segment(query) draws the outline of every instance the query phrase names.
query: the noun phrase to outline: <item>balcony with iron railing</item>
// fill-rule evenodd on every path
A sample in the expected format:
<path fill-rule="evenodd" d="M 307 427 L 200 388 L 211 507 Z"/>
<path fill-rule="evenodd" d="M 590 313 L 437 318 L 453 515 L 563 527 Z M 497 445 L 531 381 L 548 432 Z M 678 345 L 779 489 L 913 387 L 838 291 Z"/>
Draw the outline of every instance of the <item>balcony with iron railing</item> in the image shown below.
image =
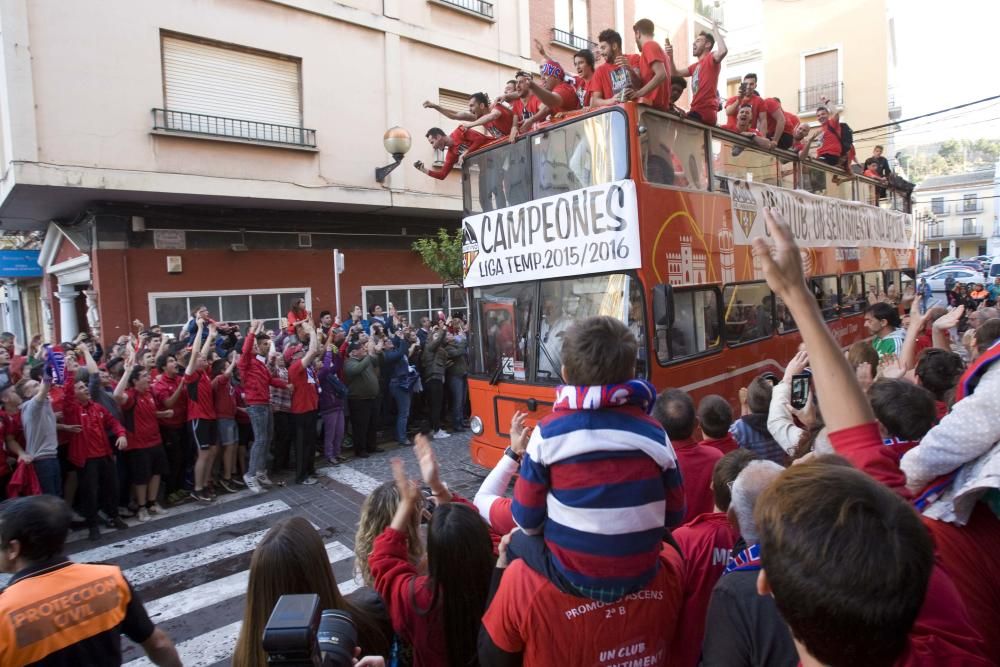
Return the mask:
<path fill-rule="evenodd" d="M 950 215 L 951 211 L 951 205 L 946 203 L 940 202 L 939 203 L 931 201 L 929 208 L 931 214 L 938 216 Z"/>
<path fill-rule="evenodd" d="M 844 82 L 838 81 L 807 87 L 798 91 L 798 108 L 800 114 L 806 114 L 815 112 L 817 108 L 823 104 L 822 99 L 827 97 L 832 105 L 839 107 L 844 105 Z"/>
<path fill-rule="evenodd" d="M 956 204 L 956 214 L 974 214 L 983 212 L 983 203 L 981 199 L 978 198 L 974 199 L 968 199 Z"/>
<path fill-rule="evenodd" d="M 555 44 L 576 50 L 585 49 L 596 50 L 597 44 L 588 40 L 587 38 L 558 28 L 551 28 L 551 41 Z"/>
<path fill-rule="evenodd" d="M 255 121 L 229 118 L 197 113 L 153 108 L 153 132 L 191 136 L 201 136 L 209 138 L 218 138 L 309 149 L 316 148 L 316 130 L 307 128 Z"/>
<path fill-rule="evenodd" d="M 962 224 L 962 236 L 982 236 L 982 227 L 977 220 L 964 220 Z"/>
<path fill-rule="evenodd" d="M 453 7 L 478 16 L 492 20 L 494 19 L 494 7 L 493 3 L 482 0 L 430 0 L 434 3 Z"/>

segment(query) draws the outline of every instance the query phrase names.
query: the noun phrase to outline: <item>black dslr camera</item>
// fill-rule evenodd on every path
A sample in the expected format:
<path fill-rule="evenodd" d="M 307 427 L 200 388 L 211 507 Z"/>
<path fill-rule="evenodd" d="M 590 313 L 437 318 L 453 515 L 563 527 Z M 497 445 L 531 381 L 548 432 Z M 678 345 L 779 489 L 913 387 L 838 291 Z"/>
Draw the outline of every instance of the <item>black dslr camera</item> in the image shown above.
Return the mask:
<path fill-rule="evenodd" d="M 357 643 L 357 631 L 350 613 L 337 610 L 320 610 L 319 596 L 314 594 L 282 595 L 275 606 L 264 630 L 263 647 L 269 664 L 302 667 L 351 667 Z"/>

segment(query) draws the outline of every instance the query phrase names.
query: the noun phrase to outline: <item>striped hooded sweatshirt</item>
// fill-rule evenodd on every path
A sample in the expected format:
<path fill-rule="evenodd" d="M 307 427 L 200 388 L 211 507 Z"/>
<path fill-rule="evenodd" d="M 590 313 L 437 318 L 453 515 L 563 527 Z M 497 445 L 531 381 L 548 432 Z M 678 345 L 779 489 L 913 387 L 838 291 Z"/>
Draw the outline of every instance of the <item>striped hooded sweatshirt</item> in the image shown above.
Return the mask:
<path fill-rule="evenodd" d="M 512 511 L 516 523 L 529 535 L 541 533 L 555 569 L 583 596 L 613 601 L 642 587 L 655 576 L 665 528 L 680 525 L 685 513 L 684 491 L 675 453 L 662 426 L 649 415 L 657 394 L 650 383 L 639 379 L 616 385 L 598 386 L 558 386 L 552 413 L 541 420 L 532 433 L 515 487 Z"/>

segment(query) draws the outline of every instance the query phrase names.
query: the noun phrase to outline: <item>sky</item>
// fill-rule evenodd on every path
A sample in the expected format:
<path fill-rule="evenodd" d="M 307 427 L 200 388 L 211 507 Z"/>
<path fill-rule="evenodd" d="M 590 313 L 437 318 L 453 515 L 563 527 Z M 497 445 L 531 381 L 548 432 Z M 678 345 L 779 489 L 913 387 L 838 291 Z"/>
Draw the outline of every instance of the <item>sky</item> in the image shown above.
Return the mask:
<path fill-rule="evenodd" d="M 897 55 L 895 95 L 902 108 L 902 119 L 1000 94 L 1000 60 L 997 56 L 1000 20 L 1000 3 L 996 0 L 890 0 L 895 20 Z M 993 101 L 924 120 L 903 124 L 904 131 L 896 135 L 897 147 L 942 141 L 948 139 L 1000 138 L 1000 98 Z"/>

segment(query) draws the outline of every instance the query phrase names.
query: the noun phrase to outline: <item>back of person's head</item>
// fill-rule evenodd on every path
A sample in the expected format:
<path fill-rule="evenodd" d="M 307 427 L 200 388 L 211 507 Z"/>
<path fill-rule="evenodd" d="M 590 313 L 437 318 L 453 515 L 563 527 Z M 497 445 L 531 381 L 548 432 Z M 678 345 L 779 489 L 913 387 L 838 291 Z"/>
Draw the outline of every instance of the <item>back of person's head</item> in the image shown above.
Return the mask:
<path fill-rule="evenodd" d="M 697 424 L 697 420 L 695 408 L 693 401 L 688 393 L 679 389 L 672 388 L 664 391 L 658 396 L 653 408 L 652 416 L 661 423 L 669 438 L 673 441 L 690 439 Z"/>
<path fill-rule="evenodd" d="M 820 462 L 806 462 L 789 468 L 759 497 L 754 514 L 760 537 L 763 577 L 793 635 L 816 660 L 829 666 L 892 665 L 905 648 L 908 634 L 923 603 L 934 561 L 932 541 L 916 512 L 893 491 L 854 468 Z"/>
<path fill-rule="evenodd" d="M 671 75 L 671 86 L 680 86 L 681 90 L 687 89 L 687 82 L 685 77 L 678 75 Z"/>
<path fill-rule="evenodd" d="M 754 519 L 754 509 L 759 497 L 778 477 L 785 468 L 772 461 L 762 460 L 754 460 L 748 462 L 738 474 L 732 484 L 730 502 L 728 510 L 731 520 L 734 520 L 743 539 L 749 545 L 759 542 L 759 535 L 757 525 Z"/>
<path fill-rule="evenodd" d="M 730 509 L 732 497 L 731 487 L 742 470 L 750 463 L 756 460 L 756 456 L 749 450 L 740 448 L 729 452 L 716 462 L 712 475 L 712 486 L 715 506 L 721 511 L 726 512 Z"/>
<path fill-rule="evenodd" d="M 655 30 L 653 22 L 649 19 L 644 18 L 637 20 L 633 27 L 633 31 L 649 37 L 654 36 L 654 30 Z"/>
<path fill-rule="evenodd" d="M 933 394 L 936 400 L 946 401 L 948 393 L 955 387 L 964 370 L 964 364 L 960 356 L 953 352 L 937 348 L 929 348 L 922 351 L 916 364 L 915 373 L 921 385 Z"/>
<path fill-rule="evenodd" d="M 852 368 L 856 369 L 861 363 L 868 363 L 871 367 L 873 373 L 876 372 L 879 364 L 879 357 L 877 352 L 869 341 L 857 341 L 848 348 L 847 358 Z"/>
<path fill-rule="evenodd" d="M 614 46 L 616 45 L 620 51 L 622 47 L 622 39 L 620 34 L 613 29 L 609 28 L 601 31 L 598 36 L 598 43 L 603 42 Z"/>
<path fill-rule="evenodd" d="M 604 385 L 624 382 L 634 378 L 638 347 L 635 337 L 621 321 L 609 316 L 596 316 L 577 321 L 565 331 L 561 353 L 565 383 L 572 385 Z"/>
<path fill-rule="evenodd" d="M 870 314 L 876 320 L 884 320 L 887 325 L 892 328 L 898 328 L 901 323 L 901 319 L 898 310 L 894 305 L 880 301 L 867 307 L 865 312 Z"/>
<path fill-rule="evenodd" d="M 768 412 L 773 391 L 773 385 L 769 375 L 763 374 L 754 378 L 748 386 L 747 404 L 752 413 L 760 414 Z"/>
<path fill-rule="evenodd" d="M 487 525 L 476 511 L 463 504 L 447 503 L 436 508 L 428 526 L 427 536 L 428 576 L 435 593 L 432 607 L 440 600 L 444 614 L 444 625 L 449 665 L 467 665 L 475 662 L 479 622 L 485 610 L 494 562 L 492 543 Z"/>
<path fill-rule="evenodd" d="M 217 359 L 212 362 L 211 369 L 211 376 L 214 377 L 222 374 L 225 370 L 228 363 L 225 359 Z"/>
<path fill-rule="evenodd" d="M 1000 318 L 994 317 L 983 322 L 975 331 L 975 337 L 977 349 L 977 354 L 982 354 L 994 344 L 1000 336 Z"/>
<path fill-rule="evenodd" d="M 389 480 L 374 489 L 362 504 L 355 540 L 355 567 L 366 585 L 373 587 L 374 583 L 368 562 L 375 540 L 391 522 L 401 500 L 395 482 Z M 406 529 L 410 563 L 416 565 L 424 555 L 422 540 L 419 533 L 419 518 L 415 516 Z"/>
<path fill-rule="evenodd" d="M 698 405 L 697 414 L 703 434 L 707 437 L 716 439 L 725 437 L 733 421 L 733 413 L 732 408 L 728 401 L 720 395 L 712 394 L 703 398 Z"/>
<path fill-rule="evenodd" d="M 274 607 L 282 595 L 301 594 L 315 594 L 319 596 L 321 609 L 337 609 L 349 612 L 358 630 L 359 644 L 365 654 L 381 654 L 389 648 L 389 641 L 370 617 L 345 600 L 340 593 L 321 537 L 307 520 L 301 517 L 293 517 L 279 521 L 269 530 L 254 551 L 250 566 L 243 624 L 233 657 L 233 665 L 242 667 L 267 664 L 267 658 L 262 645 L 263 632 Z"/>
<path fill-rule="evenodd" d="M 868 391 L 869 400 L 876 418 L 882 425 L 889 435 L 903 440 L 918 441 L 933 427 L 936 421 L 935 397 L 929 390 L 905 380 L 882 378 L 872 384 Z"/>
<path fill-rule="evenodd" d="M 44 561 L 62 553 L 71 524 L 71 512 L 69 506 L 59 497 L 48 495 L 38 495 L 11 499 L 0 503 L 0 548 L 9 549 L 16 540 L 19 550 L 18 557 L 29 564 Z"/>

